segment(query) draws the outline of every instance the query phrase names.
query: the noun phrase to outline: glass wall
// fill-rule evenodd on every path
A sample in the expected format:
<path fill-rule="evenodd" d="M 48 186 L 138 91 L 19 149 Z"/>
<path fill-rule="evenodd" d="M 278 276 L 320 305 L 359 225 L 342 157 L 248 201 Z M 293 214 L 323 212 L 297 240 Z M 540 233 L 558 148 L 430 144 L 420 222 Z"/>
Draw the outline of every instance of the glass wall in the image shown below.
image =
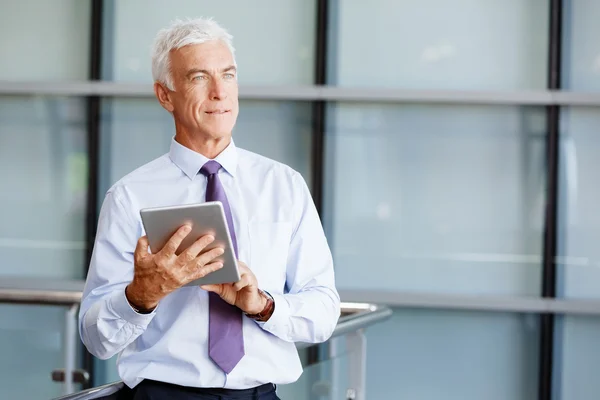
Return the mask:
<path fill-rule="evenodd" d="M 51 381 L 51 372 L 65 367 L 64 350 L 63 346 L 65 333 L 65 308 L 57 306 L 0 305 L 0 349 L 1 353 L 0 362 L 0 399 L 49 399 L 57 397 L 63 394 L 62 384 Z M 74 332 L 73 340 L 78 340 L 78 335 Z M 77 390 L 81 389 L 81 385 L 75 385 Z"/>
<path fill-rule="evenodd" d="M 102 175 L 101 192 L 105 193 L 112 184 L 136 168 L 169 151 L 170 142 L 175 133 L 172 116 L 154 99 L 106 99 L 103 103 L 101 145 L 101 171 Z M 289 165 L 304 175 L 310 183 L 311 120 L 312 121 L 310 104 L 301 102 L 247 101 L 241 100 L 240 105 L 240 112 L 233 136 L 237 146 L 258 153 Z"/>
<path fill-rule="evenodd" d="M 600 148 L 598 137 L 598 128 L 600 121 L 600 112 L 595 108 L 585 107 L 563 109 L 561 116 L 561 176 L 560 214 L 561 218 L 559 271 L 560 273 L 559 292 L 562 296 L 572 298 L 600 298 L 600 287 L 594 284 L 600 277 L 600 247 L 598 243 L 600 239 L 600 217 L 595 210 L 600 199 L 600 188 L 597 183 L 597 169 L 600 165 L 597 155 Z"/>
<path fill-rule="evenodd" d="M 328 108 L 326 139 L 326 175 L 324 221 L 337 265 L 338 288 L 373 292 L 509 296 L 540 296 L 546 186 L 546 124 L 544 108 L 509 106 L 335 103 Z M 546 87 L 549 3 L 545 1 L 405 1 L 346 2 L 335 0 L 331 14 L 328 83 L 344 87 L 507 91 L 541 89 Z M 374 398 L 530 399 L 537 397 L 537 364 L 538 334 L 536 316 L 502 315 L 397 309 L 391 322 L 366 331 L 369 345 L 368 392 Z"/>
<path fill-rule="evenodd" d="M 537 316 L 502 313 L 397 309 L 389 322 L 369 328 L 367 335 L 369 347 L 367 365 L 368 377 L 367 384 L 368 398 L 379 399 L 411 399 L 428 400 L 451 399 L 488 399 L 492 400 L 523 399 L 537 399 L 538 345 L 539 330 Z"/>
<path fill-rule="evenodd" d="M 81 278 L 83 274 L 82 266 L 85 258 L 85 244 L 84 240 L 87 187 L 87 137 L 85 129 L 85 110 L 83 101 L 75 98 L 63 98 L 12 96 L 0 98 L 0 185 L 3 189 L 0 194 L 0 252 L 3 262 L 0 266 L 0 275 L 9 275 L 63 278 Z"/>
<path fill-rule="evenodd" d="M 130 0 L 126 1 L 106 0 L 106 12 L 105 64 L 104 78 L 119 81 L 152 83 L 150 51 L 156 33 L 175 19 L 191 18 L 200 16 L 212 17 L 226 28 L 233 35 L 239 72 L 238 79 L 241 84 L 264 85 L 297 85 L 313 83 L 315 30 L 315 0 L 296 1 L 292 0 L 273 0 L 218 2 L 190 0 L 173 0 L 168 3 L 155 3 L 151 8 L 144 0 Z"/>
<path fill-rule="evenodd" d="M 83 98 L 33 95 L 5 95 L 0 93 L 0 261 L 0 281 L 11 278 L 62 279 L 80 279 L 84 277 L 85 245 L 85 229 L 88 161 L 85 102 Z M 87 79 L 89 60 L 89 29 L 90 1 L 62 0 L 49 2 L 0 0 L 0 81 L 79 81 Z M 60 307 L 0 304 L 0 398 L 49 398 L 62 394 L 62 385 L 51 381 L 51 370 L 64 368 L 63 346 L 65 309 Z"/>
<path fill-rule="evenodd" d="M 537 295 L 540 289 L 545 173 L 544 148 L 545 134 L 543 109 L 533 108 L 477 106 L 478 107 L 363 104 L 334 104 L 328 113 L 325 201 L 324 216 L 328 234 L 337 265 L 337 280 L 339 288 L 440 293 L 511 295 Z M 359 247 L 355 241 L 366 232 Z"/>
<path fill-rule="evenodd" d="M 596 92 L 600 90 L 600 56 L 597 41 L 593 39 L 600 33 L 600 28 L 597 23 L 597 17 L 600 13 L 600 3 L 594 1 L 570 0 L 563 0 L 563 31 L 562 86 L 565 90 L 581 92 Z"/>
<path fill-rule="evenodd" d="M 600 163 L 597 156 L 600 145 L 600 138 L 598 128 L 600 121 L 600 110 L 595 106 L 571 106 L 562 108 L 561 119 L 559 206 L 558 278 L 557 289 L 559 296 L 571 299 L 600 299 L 600 286 L 593 284 L 599 280 L 600 254 L 598 244 L 600 240 L 600 221 L 596 206 L 600 198 L 600 192 L 596 176 Z M 600 387 L 591 374 L 600 363 L 600 355 L 593 344 L 600 333 L 598 318 L 583 316 L 565 316 L 556 319 L 555 330 L 557 337 L 555 349 L 555 393 L 561 399 L 597 397 Z M 600 10 L 598 2 L 565 0 L 563 14 L 563 39 L 564 45 L 562 65 L 563 75 L 563 88 L 575 92 L 597 92 L 600 88 L 600 53 L 596 38 L 599 30 L 595 22 Z"/>
<path fill-rule="evenodd" d="M 89 60 L 89 27 L 91 2 L 87 0 L 54 0 L 50 2 L 34 0 L 0 0 L 0 52 L 2 59 L 0 66 L 0 80 L 21 81 L 74 81 L 87 79 Z"/>
<path fill-rule="evenodd" d="M 0 275 L 40 276 L 62 278 L 82 278 L 85 245 L 82 238 L 85 227 L 85 205 L 87 189 L 87 143 L 85 102 L 82 98 L 32 95 L 0 95 L 0 212 L 0 257 L 4 261 L 0 266 Z M 89 60 L 89 29 L 90 1 L 62 0 L 50 3 L 30 0 L 20 1 L 0 0 L 0 35 L 0 49 L 3 61 L 0 65 L 0 81 L 78 81 L 87 79 Z"/>
<path fill-rule="evenodd" d="M 368 2 L 333 0 L 331 4 L 330 39 L 331 52 L 329 58 L 328 83 L 351 87 L 367 87 L 425 89 L 488 90 L 544 89 L 546 84 L 548 36 L 548 0 L 506 0 L 499 2 L 487 0 L 457 0 L 450 2 L 442 0 L 372 0 Z"/>
<path fill-rule="evenodd" d="M 562 400 L 595 398 L 600 391 L 600 383 L 594 374 L 600 367 L 600 349 L 595 345 L 600 329 L 600 319 L 596 317 L 569 315 L 557 319 L 555 361 L 554 371 L 555 379 L 555 386 L 554 391 L 556 398 Z"/>

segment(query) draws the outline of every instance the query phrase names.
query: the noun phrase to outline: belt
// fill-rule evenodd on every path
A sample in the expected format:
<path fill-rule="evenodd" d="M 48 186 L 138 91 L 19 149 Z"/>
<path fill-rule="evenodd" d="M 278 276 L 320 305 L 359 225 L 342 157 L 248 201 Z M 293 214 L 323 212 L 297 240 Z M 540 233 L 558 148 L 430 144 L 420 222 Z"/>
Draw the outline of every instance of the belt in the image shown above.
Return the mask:
<path fill-rule="evenodd" d="M 210 388 L 205 388 L 182 386 L 170 383 L 146 379 L 139 385 L 144 385 L 168 387 L 175 391 L 179 391 L 189 393 L 194 393 L 207 395 L 241 397 L 247 396 L 267 394 L 267 393 L 274 392 L 276 387 L 271 383 L 264 384 L 253 388 L 243 389 Z"/>

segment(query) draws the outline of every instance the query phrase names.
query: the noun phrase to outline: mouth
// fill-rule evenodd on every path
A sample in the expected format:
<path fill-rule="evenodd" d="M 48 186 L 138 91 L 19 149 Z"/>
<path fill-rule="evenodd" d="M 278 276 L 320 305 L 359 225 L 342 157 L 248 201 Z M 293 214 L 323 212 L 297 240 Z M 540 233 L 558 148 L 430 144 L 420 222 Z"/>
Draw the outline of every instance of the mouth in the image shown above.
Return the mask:
<path fill-rule="evenodd" d="M 221 115 L 229 113 L 232 110 L 221 109 L 217 109 L 219 110 L 213 110 L 205 111 L 206 114 L 213 115 Z"/>

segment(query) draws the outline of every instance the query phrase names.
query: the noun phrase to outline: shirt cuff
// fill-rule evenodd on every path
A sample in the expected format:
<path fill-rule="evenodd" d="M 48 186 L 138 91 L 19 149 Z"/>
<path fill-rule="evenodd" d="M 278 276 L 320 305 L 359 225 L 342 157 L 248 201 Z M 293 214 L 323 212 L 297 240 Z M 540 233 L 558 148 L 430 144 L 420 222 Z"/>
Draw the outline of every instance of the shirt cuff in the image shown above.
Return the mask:
<path fill-rule="evenodd" d="M 150 314 L 140 314 L 133 309 L 127 299 L 125 293 L 125 289 L 119 291 L 110 298 L 110 306 L 115 313 L 116 314 L 123 319 L 128 322 L 145 328 L 156 315 L 156 308 Z"/>
<path fill-rule="evenodd" d="M 283 295 L 269 293 L 274 301 L 274 309 L 273 313 L 269 319 L 265 322 L 257 321 L 260 326 L 267 331 L 274 333 L 287 333 L 290 319 L 290 308 L 289 304 Z"/>

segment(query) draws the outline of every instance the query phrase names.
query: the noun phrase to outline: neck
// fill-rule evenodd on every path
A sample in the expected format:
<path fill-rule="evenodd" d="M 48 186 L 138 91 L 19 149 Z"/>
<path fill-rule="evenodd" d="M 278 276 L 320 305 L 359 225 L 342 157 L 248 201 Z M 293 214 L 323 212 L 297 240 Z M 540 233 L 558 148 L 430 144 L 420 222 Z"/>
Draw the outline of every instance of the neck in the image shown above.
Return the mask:
<path fill-rule="evenodd" d="M 203 135 L 191 135 L 177 131 L 175 136 L 175 140 L 182 145 L 196 152 L 201 154 L 210 159 L 216 158 L 231 142 L 231 135 L 225 136 L 219 138 L 207 137 Z"/>

